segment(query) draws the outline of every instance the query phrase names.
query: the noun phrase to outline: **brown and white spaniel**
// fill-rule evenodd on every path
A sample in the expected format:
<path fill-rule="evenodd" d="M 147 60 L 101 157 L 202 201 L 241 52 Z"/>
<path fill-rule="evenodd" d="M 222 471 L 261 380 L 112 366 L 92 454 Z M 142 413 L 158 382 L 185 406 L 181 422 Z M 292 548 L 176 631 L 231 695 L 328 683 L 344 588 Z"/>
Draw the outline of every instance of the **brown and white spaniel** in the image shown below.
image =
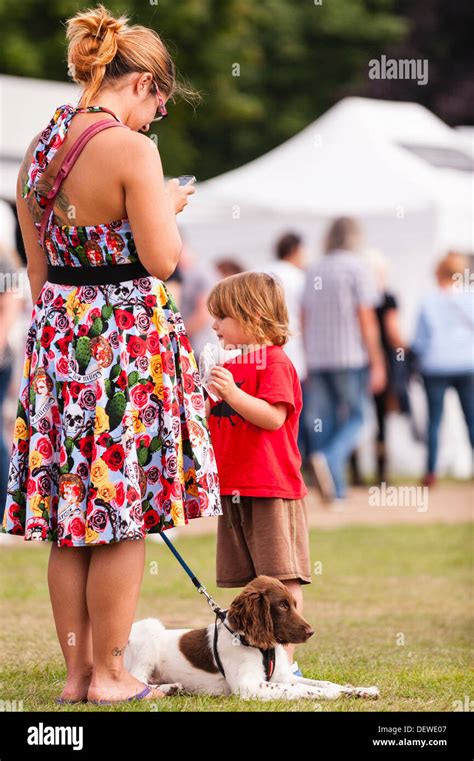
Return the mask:
<path fill-rule="evenodd" d="M 302 698 L 331 699 L 344 695 L 366 698 L 378 698 L 378 687 L 357 687 L 304 678 L 293 674 L 283 645 L 287 643 L 304 643 L 315 633 L 309 624 L 297 613 L 295 600 L 281 581 L 262 575 L 246 585 L 227 610 L 225 620 L 217 622 L 217 641 L 214 623 L 199 629 L 166 629 L 158 619 L 150 618 L 133 623 L 125 655 L 125 667 L 137 678 L 147 683 L 160 685 L 160 689 L 167 694 L 185 693 L 216 695 L 235 695 L 245 698 L 294 700 Z"/>

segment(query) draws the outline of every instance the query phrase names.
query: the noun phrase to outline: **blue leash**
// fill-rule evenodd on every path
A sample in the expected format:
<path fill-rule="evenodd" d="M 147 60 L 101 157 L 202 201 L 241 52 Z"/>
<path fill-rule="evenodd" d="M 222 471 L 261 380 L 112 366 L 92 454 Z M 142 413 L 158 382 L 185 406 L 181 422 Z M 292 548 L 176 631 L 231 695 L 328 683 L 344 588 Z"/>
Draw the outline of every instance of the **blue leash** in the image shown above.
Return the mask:
<path fill-rule="evenodd" d="M 204 594 L 211 609 L 223 622 L 225 618 L 225 612 L 213 599 L 192 571 L 180 554 L 176 549 L 168 537 L 166 537 L 166 532 L 164 531 L 159 534 L 163 540 L 167 545 L 190 578 L 193 584 L 197 589 L 199 593 Z"/>
<path fill-rule="evenodd" d="M 192 582 L 199 592 L 205 595 L 209 605 L 216 617 L 214 632 L 213 652 L 217 666 L 225 680 L 225 672 L 217 650 L 217 618 L 219 618 L 224 626 L 232 635 L 238 644 L 249 646 L 248 642 L 244 636 L 232 631 L 225 622 L 227 611 L 222 609 L 213 599 L 195 575 L 171 542 L 169 538 L 165 536 L 165 532 L 161 532 L 160 535 L 190 578 Z M 273 673 L 275 666 L 275 647 L 264 650 L 260 648 L 262 655 L 266 681 L 269 681 Z"/>

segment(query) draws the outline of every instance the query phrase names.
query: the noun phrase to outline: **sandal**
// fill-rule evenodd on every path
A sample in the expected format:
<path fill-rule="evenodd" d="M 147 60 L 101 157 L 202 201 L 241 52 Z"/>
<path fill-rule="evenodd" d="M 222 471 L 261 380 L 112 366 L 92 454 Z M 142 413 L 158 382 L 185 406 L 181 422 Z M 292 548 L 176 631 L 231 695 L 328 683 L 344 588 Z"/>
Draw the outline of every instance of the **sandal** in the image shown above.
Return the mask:
<path fill-rule="evenodd" d="M 141 692 L 137 694 L 124 699 L 111 701 L 107 700 L 89 700 L 88 702 L 93 704 L 100 705 L 112 705 L 116 703 L 130 702 L 130 701 L 143 699 L 154 689 L 159 687 L 159 685 L 149 685 L 147 684 Z"/>

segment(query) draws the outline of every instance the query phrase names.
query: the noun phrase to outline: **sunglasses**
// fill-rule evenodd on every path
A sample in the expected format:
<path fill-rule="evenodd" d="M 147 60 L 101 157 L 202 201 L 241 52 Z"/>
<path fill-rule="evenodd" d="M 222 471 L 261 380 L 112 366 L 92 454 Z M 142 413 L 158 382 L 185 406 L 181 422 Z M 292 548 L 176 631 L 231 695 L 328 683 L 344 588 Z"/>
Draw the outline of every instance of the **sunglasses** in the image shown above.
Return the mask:
<path fill-rule="evenodd" d="M 157 94 L 159 98 L 159 106 L 155 117 L 151 121 L 152 123 L 157 122 L 165 118 L 168 114 L 165 105 L 164 101 L 161 95 L 157 84 L 154 81 L 153 83 L 155 90 L 155 94 Z"/>

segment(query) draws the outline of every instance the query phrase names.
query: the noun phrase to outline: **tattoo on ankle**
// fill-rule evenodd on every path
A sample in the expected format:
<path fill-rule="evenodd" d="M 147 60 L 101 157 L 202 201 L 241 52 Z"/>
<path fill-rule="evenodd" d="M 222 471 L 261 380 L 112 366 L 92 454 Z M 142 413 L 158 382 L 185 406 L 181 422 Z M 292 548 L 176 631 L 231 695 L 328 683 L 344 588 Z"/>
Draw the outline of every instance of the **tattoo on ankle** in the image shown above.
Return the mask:
<path fill-rule="evenodd" d="M 125 647 L 121 649 L 116 647 L 112 650 L 112 654 L 115 656 L 119 656 L 123 654 L 125 651 Z"/>

